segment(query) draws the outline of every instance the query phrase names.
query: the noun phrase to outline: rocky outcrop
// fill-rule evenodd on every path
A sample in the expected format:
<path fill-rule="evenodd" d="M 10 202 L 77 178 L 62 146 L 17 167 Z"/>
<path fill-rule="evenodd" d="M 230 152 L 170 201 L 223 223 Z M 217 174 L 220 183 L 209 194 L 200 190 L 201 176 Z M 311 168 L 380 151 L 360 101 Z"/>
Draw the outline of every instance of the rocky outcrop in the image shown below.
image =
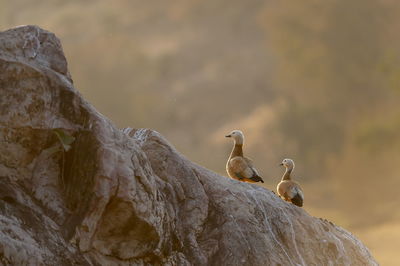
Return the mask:
<path fill-rule="evenodd" d="M 330 222 L 312 217 L 303 209 L 284 202 L 272 192 L 253 184 L 242 183 L 219 175 L 189 161 L 158 133 L 147 129 L 119 129 L 87 103 L 73 86 L 59 40 L 51 33 L 34 26 L 23 26 L 0 33 L 0 249 L 0 260 L 3 265 L 377 265 L 366 247 L 350 233 Z"/>

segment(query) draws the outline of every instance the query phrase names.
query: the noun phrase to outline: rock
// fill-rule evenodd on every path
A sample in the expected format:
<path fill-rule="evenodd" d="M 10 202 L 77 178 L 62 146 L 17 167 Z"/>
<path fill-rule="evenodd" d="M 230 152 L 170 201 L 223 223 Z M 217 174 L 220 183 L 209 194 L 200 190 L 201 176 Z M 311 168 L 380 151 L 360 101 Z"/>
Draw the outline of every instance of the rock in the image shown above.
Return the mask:
<path fill-rule="evenodd" d="M 53 34 L 34 26 L 23 26 L 0 33 L 0 262 L 5 265 L 378 265 L 367 248 L 349 232 L 327 221 L 309 216 L 305 210 L 283 201 L 270 191 L 256 185 L 243 183 L 224 177 L 191 162 L 182 155 L 157 132 L 147 129 L 119 129 L 87 103 L 73 86 L 59 40 Z"/>

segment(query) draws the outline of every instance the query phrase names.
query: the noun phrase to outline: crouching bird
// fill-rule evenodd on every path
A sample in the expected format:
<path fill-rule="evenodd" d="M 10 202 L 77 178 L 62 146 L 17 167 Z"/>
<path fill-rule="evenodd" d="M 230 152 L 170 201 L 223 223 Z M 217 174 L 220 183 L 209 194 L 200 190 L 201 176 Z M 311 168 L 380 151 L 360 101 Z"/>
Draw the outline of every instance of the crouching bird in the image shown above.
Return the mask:
<path fill-rule="evenodd" d="M 232 138 L 234 141 L 234 146 L 227 162 L 226 167 L 227 172 L 230 177 L 237 180 L 245 182 L 255 183 L 256 182 L 260 182 L 264 183 L 263 179 L 259 176 L 258 172 L 249 158 L 243 156 L 243 151 L 244 137 L 243 133 L 239 130 L 234 130 L 229 134 L 224 137 Z"/>
<path fill-rule="evenodd" d="M 291 175 L 295 166 L 294 161 L 291 159 L 284 159 L 280 165 L 283 165 L 286 169 L 281 181 L 277 186 L 277 191 L 279 196 L 285 200 L 290 202 L 297 206 L 301 207 L 303 206 L 304 196 L 303 192 L 300 186 L 297 182 L 292 181 L 292 179 Z"/>

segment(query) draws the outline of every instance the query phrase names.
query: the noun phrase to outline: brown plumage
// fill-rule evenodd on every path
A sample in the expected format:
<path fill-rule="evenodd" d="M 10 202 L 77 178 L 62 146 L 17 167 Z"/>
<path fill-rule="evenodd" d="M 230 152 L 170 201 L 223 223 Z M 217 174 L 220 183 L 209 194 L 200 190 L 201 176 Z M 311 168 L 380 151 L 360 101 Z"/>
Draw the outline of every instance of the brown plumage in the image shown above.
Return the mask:
<path fill-rule="evenodd" d="M 245 182 L 255 183 L 256 182 L 260 182 L 264 183 L 263 179 L 259 176 L 258 172 L 249 158 L 243 156 L 243 147 L 244 137 L 242 132 L 238 130 L 233 130 L 230 134 L 226 136 L 234 139 L 234 146 L 226 165 L 226 169 L 229 176 L 234 179 Z"/>
<path fill-rule="evenodd" d="M 289 159 L 284 159 L 281 164 L 281 165 L 285 166 L 286 170 L 283 176 L 281 181 L 277 186 L 277 191 L 279 196 L 285 200 L 290 202 L 300 207 L 304 206 L 303 205 L 304 198 L 304 194 L 300 186 L 297 182 L 293 181 L 292 180 L 291 174 L 295 166 L 293 160 Z"/>

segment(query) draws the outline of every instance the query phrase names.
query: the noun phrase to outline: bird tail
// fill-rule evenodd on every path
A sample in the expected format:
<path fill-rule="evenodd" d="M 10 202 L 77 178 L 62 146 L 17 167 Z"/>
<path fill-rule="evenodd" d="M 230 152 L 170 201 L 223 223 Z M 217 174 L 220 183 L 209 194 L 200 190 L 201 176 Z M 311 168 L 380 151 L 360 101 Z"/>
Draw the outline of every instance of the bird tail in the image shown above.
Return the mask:
<path fill-rule="evenodd" d="M 297 206 L 302 207 L 303 205 L 303 199 L 300 194 L 297 193 L 291 200 L 292 203 Z"/>
<path fill-rule="evenodd" d="M 257 175 L 256 175 L 251 178 L 250 179 L 255 182 L 259 182 L 264 183 L 263 179 L 259 176 Z"/>

